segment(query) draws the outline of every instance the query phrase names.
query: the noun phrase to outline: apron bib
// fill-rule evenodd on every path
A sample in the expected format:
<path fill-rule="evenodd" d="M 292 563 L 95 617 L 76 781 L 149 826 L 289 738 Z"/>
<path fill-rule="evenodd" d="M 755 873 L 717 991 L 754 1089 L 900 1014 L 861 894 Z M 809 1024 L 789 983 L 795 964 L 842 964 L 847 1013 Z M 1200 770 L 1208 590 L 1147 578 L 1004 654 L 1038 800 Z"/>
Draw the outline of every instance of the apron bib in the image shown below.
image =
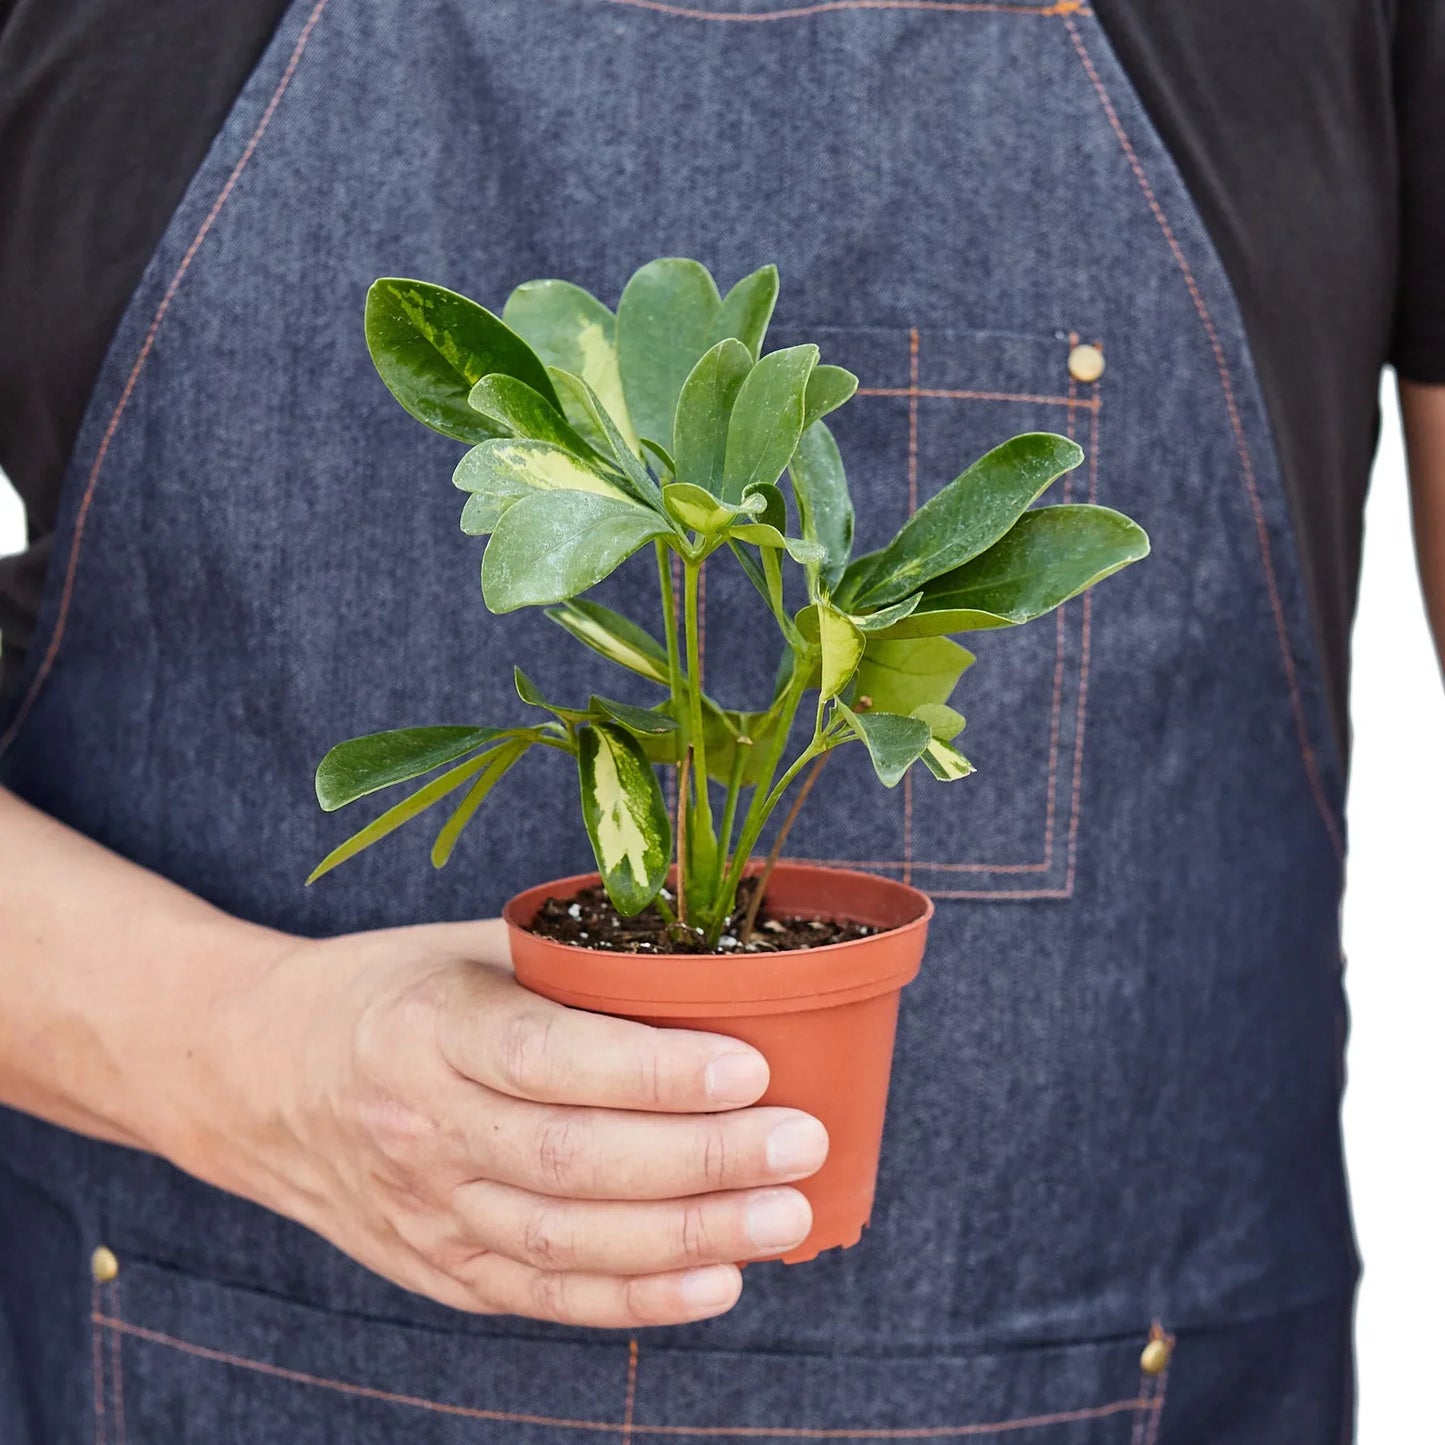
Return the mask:
<path fill-rule="evenodd" d="M 354 822 L 321 815 L 311 793 L 314 763 L 336 739 L 394 726 L 516 718 L 509 663 L 521 658 L 546 694 L 582 697 L 616 678 L 537 614 L 487 615 L 447 475 L 460 449 L 405 417 L 373 374 L 360 327 L 365 287 L 386 273 L 434 279 L 496 307 L 519 281 L 561 275 L 613 302 L 629 273 L 657 254 L 698 256 L 724 284 L 773 259 L 784 281 L 771 347 L 806 338 L 861 377 L 860 397 L 835 418 L 868 549 L 984 449 L 1025 429 L 1070 433 L 1089 459 L 1049 500 L 1099 500 L 1136 516 L 1153 535 L 1153 559 L 1030 630 L 983 635 L 959 694 L 978 775 L 954 789 L 919 781 L 885 793 L 850 749 L 802 817 L 791 852 L 910 879 L 939 903 L 922 977 L 905 992 L 878 1201 L 862 1247 L 798 1268 L 750 1266 L 741 1305 L 721 1321 L 627 1336 L 450 1312 L 383 1283 L 298 1226 L 202 1186 L 161 1161 L 0 1113 L 0 1436 L 14 1445 L 436 1441 L 1015 1438 L 1045 1442 L 1336 1442 L 1349 1431 L 1349 1318 L 1356 1271 L 1337 1128 L 1344 1024 L 1338 931 L 1342 787 L 1271 438 L 1237 305 L 1192 204 L 1090 12 L 1078 4 L 597 0 L 303 0 L 292 8 L 180 206 L 117 333 L 72 459 L 39 638 L 4 728 L 0 781 L 55 816 L 242 917 L 307 935 L 493 914 L 520 887 L 591 866 L 566 768 L 529 756 L 441 875 L 425 865 L 426 836 L 405 832 L 308 891 L 302 878 Z M 767 686 L 723 628 L 713 628 L 709 674 Z M 653 585 L 645 558 L 598 595 L 638 612 Z M 1103 375 L 1075 381 L 1068 358 L 1081 340 L 1103 350 Z M 116 1279 L 92 1286 L 88 1259 L 104 1243 L 120 1260 Z M 716 567 L 712 599 L 747 586 Z"/>

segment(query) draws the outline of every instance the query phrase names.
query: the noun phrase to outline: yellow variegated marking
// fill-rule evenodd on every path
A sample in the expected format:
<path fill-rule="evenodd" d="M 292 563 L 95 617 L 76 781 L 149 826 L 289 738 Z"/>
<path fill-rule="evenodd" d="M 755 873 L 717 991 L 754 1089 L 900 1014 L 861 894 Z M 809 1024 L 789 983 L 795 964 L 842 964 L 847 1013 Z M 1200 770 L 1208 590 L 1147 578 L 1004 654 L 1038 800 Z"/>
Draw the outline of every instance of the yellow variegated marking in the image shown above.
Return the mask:
<path fill-rule="evenodd" d="M 656 660 L 626 642 L 581 612 L 569 610 L 567 615 L 571 630 L 591 640 L 604 655 L 636 672 L 659 681 L 667 681 L 667 674 L 658 665 Z"/>
<path fill-rule="evenodd" d="M 817 609 L 818 626 L 822 653 L 821 679 L 822 697 L 827 699 L 840 693 L 855 673 L 864 651 L 864 637 L 849 618 L 824 601 Z"/>
<path fill-rule="evenodd" d="M 935 739 L 928 744 L 927 752 L 947 780 L 953 780 L 969 776 L 974 770 L 974 766 L 956 750 L 947 744 Z"/>
<path fill-rule="evenodd" d="M 493 465 L 507 467 L 530 485 L 540 490 L 568 490 L 592 493 L 630 501 L 627 494 L 581 464 L 565 451 L 548 447 L 501 444 L 492 450 Z"/>
<path fill-rule="evenodd" d="M 626 405 L 615 346 L 600 322 L 590 321 L 583 326 L 577 336 L 577 345 L 581 360 L 581 376 L 590 385 L 625 441 L 634 452 L 640 452 L 640 444 Z"/>
<path fill-rule="evenodd" d="M 595 795 L 599 808 L 597 831 L 598 848 L 607 862 L 607 871 L 614 872 L 625 861 L 636 881 L 644 882 L 648 875 L 647 858 L 648 840 L 628 806 L 626 791 L 607 735 L 598 729 L 598 747 L 595 760 Z"/>

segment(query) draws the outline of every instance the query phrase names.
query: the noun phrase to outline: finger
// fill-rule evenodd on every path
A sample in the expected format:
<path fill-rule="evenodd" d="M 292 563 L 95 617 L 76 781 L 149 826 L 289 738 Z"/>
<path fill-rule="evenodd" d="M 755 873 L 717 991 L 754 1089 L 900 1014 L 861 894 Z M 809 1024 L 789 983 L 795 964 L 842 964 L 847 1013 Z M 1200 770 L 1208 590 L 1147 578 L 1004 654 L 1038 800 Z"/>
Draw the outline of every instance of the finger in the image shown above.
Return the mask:
<path fill-rule="evenodd" d="M 684 1323 L 714 1317 L 732 1308 L 740 1297 L 742 1280 L 735 1265 L 716 1265 L 678 1273 L 625 1278 L 607 1275 L 540 1270 L 496 1254 L 483 1254 L 465 1266 L 461 1276 L 477 1302 L 472 1307 L 571 1325 L 621 1329 Z"/>
<path fill-rule="evenodd" d="M 529 992 L 497 969 L 477 968 L 464 1006 L 444 1012 L 438 1030 L 439 1047 L 451 1066 L 467 1078 L 512 1097 L 538 1102 L 672 1113 L 705 1112 L 744 1107 L 760 1098 L 768 1085 L 768 1066 L 762 1055 L 742 1042 L 721 1036 L 684 1030 L 667 1030 L 563 1007 Z"/>
<path fill-rule="evenodd" d="M 486 1180 L 458 1188 L 453 1198 L 460 1225 L 471 1243 L 545 1271 L 576 1271 L 628 1276 L 664 1273 L 710 1264 L 771 1257 L 800 1245 L 812 1227 L 812 1210 L 803 1194 L 789 1188 L 707 1195 L 689 1199 L 633 1203 L 560 1200 Z"/>
<path fill-rule="evenodd" d="M 700 1117 L 637 1114 L 598 1109 L 540 1106 L 492 1096 L 493 1104 L 472 1147 L 474 1175 L 554 1197 L 572 1199 L 661 1200 L 792 1182 L 814 1174 L 827 1156 L 828 1136 L 821 1122 L 796 1110 L 760 1107 Z"/>

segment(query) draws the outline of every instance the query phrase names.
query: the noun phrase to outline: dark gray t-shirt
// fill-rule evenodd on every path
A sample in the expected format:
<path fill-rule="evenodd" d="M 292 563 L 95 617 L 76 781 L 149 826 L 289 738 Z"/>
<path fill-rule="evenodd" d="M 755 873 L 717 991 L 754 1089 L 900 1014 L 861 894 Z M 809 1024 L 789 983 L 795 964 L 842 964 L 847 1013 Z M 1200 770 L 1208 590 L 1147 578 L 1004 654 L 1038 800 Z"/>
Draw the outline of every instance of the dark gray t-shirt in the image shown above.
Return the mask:
<path fill-rule="evenodd" d="M 1445 384 L 1445 4 L 1433 0 L 1093 0 L 1093 7 L 1187 181 L 1239 295 L 1280 448 L 1341 738 L 1345 740 L 1349 637 L 1357 587 L 1363 500 L 1376 437 L 1379 370 L 1389 360 L 1411 379 Z M 170 215 L 286 6 L 281 0 L 0 0 L 0 462 L 25 500 L 29 551 L 0 561 L 0 635 L 10 678 L 32 636 L 66 462 L 108 340 Z"/>

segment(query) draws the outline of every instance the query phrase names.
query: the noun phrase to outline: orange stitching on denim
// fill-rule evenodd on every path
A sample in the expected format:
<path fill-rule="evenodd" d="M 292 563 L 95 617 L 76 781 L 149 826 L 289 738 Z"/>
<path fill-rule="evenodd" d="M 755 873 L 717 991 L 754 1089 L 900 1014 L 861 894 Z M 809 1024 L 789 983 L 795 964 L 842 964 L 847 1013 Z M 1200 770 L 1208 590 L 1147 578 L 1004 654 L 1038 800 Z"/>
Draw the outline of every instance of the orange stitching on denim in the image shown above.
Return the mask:
<path fill-rule="evenodd" d="M 919 364 L 920 337 L 916 327 L 909 327 L 909 374 L 910 378 L 908 391 L 909 411 L 908 460 L 909 506 L 910 516 L 918 507 L 917 480 L 918 434 Z"/>
<path fill-rule="evenodd" d="M 123 1371 L 121 1345 L 121 1338 L 118 1332 L 111 1332 L 112 1381 L 111 1386 L 117 1445 L 126 1445 L 127 1436 L 123 1388 Z M 112 1306 L 115 1315 L 119 1317 L 122 1313 L 120 1305 L 120 1284 L 118 1278 L 110 1286 Z"/>
<path fill-rule="evenodd" d="M 859 396 L 907 398 L 911 401 L 917 398 L 1022 403 L 1063 406 L 1087 410 L 1097 405 L 1093 400 L 1075 400 L 1065 397 L 1036 394 L 933 388 L 909 387 L 905 388 L 859 387 L 855 394 Z"/>
<path fill-rule="evenodd" d="M 91 1295 L 92 1299 L 91 1314 L 93 1397 L 93 1433 L 95 1445 L 107 1445 L 104 1378 L 104 1352 L 99 1320 L 100 1289 L 98 1283 L 93 1283 Z"/>
<path fill-rule="evenodd" d="M 828 1441 L 916 1441 L 966 1439 L 1106 1418 L 1146 1409 L 1149 1402 L 1141 1398 L 1133 1397 L 1098 1406 L 1004 1420 L 949 1427 L 899 1427 L 890 1429 L 782 1427 L 730 1427 L 636 1426 L 637 1432 L 660 1436 L 717 1439 L 750 1439 Z"/>
<path fill-rule="evenodd" d="M 254 154 L 298 66 L 311 35 L 329 0 L 318 0 L 300 34 L 282 76 L 242 154 L 185 253 L 160 302 L 116 404 L 112 412 L 87 477 L 86 487 L 77 513 L 54 631 L 35 677 L 12 722 L 0 740 L 0 754 L 4 753 L 17 737 L 53 669 L 68 622 L 85 528 L 105 459 L 144 368 L 152 352 L 161 325 L 193 261 Z"/>
<path fill-rule="evenodd" d="M 351 1396 L 422 1409 L 463 1418 L 571 1429 L 612 1432 L 618 1428 L 617 1422 L 589 1421 L 478 1409 L 353 1384 L 294 1370 L 203 1346 L 101 1314 L 95 1314 L 92 1319 L 100 1326 L 198 1358 L 298 1384 L 328 1389 Z"/>
<path fill-rule="evenodd" d="M 983 862 L 952 863 L 914 859 L 911 848 L 911 813 L 905 777 L 904 859 L 900 860 L 808 859 L 820 865 L 902 870 L 902 882 L 912 882 L 914 871 L 1015 875 L 1048 873 L 1053 866 L 1062 692 L 1066 642 L 1065 606 L 1058 609 L 1056 626 L 1058 638 L 1050 728 L 1050 758 L 1047 777 L 1044 860 L 1025 864 L 998 864 Z M 927 888 L 933 897 L 990 901 L 1068 898 L 1072 896 L 1081 800 L 1081 765 L 1089 663 L 1089 631 L 1092 599 L 1085 595 L 1081 649 L 1080 698 L 1074 745 L 1074 775 L 1070 821 L 1069 867 L 1063 888 L 1030 890 L 976 890 Z M 1075 439 L 1075 411 L 1090 412 L 1089 501 L 1097 502 L 1100 398 L 1097 381 L 1092 385 L 1090 398 L 1079 400 L 1076 381 L 1070 376 L 1068 397 L 1055 399 L 1068 408 L 1067 427 L 1070 440 Z M 859 395 L 922 395 L 914 373 L 909 389 L 859 389 Z M 1064 477 L 1064 502 L 1072 496 L 1073 473 Z M 1078 333 L 1070 331 L 1068 341 L 1070 348 L 1078 344 Z M 910 423 L 916 404 L 910 399 Z M 1102 341 L 1093 343 L 1102 351 Z"/>
<path fill-rule="evenodd" d="M 1042 7 L 1016 3 L 955 0 L 829 0 L 767 12 L 723 12 L 669 3 L 664 0 L 604 0 L 609 3 L 648 11 L 670 17 L 712 22 L 755 23 L 805 18 L 842 11 L 863 10 L 937 11 L 947 14 L 1001 13 L 1050 18 L 1092 15 L 1081 0 L 1055 0 L 1054 4 Z"/>
<path fill-rule="evenodd" d="M 918 481 L 919 361 L 920 339 L 918 329 L 914 325 L 909 331 L 908 445 L 907 450 L 908 508 L 910 518 L 918 508 Z M 914 781 L 912 768 L 905 773 L 903 781 L 903 843 L 904 863 L 901 882 L 909 885 L 912 880 Z"/>
<path fill-rule="evenodd" d="M 1064 887 L 1067 896 L 1072 896 L 1075 884 L 1079 827 L 1082 801 L 1082 778 L 1089 678 L 1091 661 L 1092 592 L 1085 592 L 1082 601 L 1082 623 L 1079 690 L 1073 755 L 1074 769 L 1068 847 L 1068 861 Z M 1089 474 L 1089 503 L 1097 502 L 1097 463 L 1099 444 L 1099 412 L 1096 406 L 1090 417 Z M 1095 382 L 1095 400 L 1099 401 L 1098 382 Z"/>
<path fill-rule="evenodd" d="M 1063 19 L 1082 63 L 1129 164 L 1185 282 L 1212 349 L 1254 519 L 1266 586 L 1271 606 L 1301 752 L 1312 793 L 1338 859 L 1344 861 L 1344 845 L 1339 826 L 1325 794 L 1315 751 L 1311 742 L 1284 607 L 1276 575 L 1267 524 L 1250 450 L 1237 404 L 1230 370 L 1213 318 L 1200 291 L 1188 261 L 1116 111 L 1077 26 L 1068 16 Z"/>
<path fill-rule="evenodd" d="M 1043 867 L 1040 863 L 1017 864 L 969 863 L 950 863 L 925 860 L 893 860 L 826 858 L 810 858 L 801 860 L 827 867 L 878 869 L 903 869 L 906 863 L 915 870 L 972 873 L 1027 874 L 1041 872 Z"/>
<path fill-rule="evenodd" d="M 1169 1376 L 1173 1363 L 1176 1338 L 1166 1331 L 1160 1322 L 1155 1321 L 1151 1327 L 1150 1340 L 1164 1340 L 1170 1352 L 1163 1371 L 1155 1378 L 1151 1406 L 1148 1412 L 1137 1417 L 1140 1421 L 1147 1420 L 1147 1432 L 1142 1439 L 1142 1445 L 1157 1445 L 1167 1393 Z"/>
<path fill-rule="evenodd" d="M 1139 1395 L 1094 1407 L 957 1426 L 888 1428 L 884 1429 L 808 1427 L 739 1426 L 631 1425 L 634 1435 L 723 1439 L 896 1441 L 959 1439 L 1096 1419 L 1147 1409 L 1150 1402 Z M 296 1384 L 327 1389 L 348 1395 L 462 1418 L 592 1432 L 614 1432 L 620 1427 L 616 1421 L 593 1421 L 486 1410 L 377 1389 L 294 1370 L 202 1346 L 93 1311 L 93 1324 L 198 1358 L 235 1367 Z"/>
<path fill-rule="evenodd" d="M 1068 606 L 1065 602 L 1056 611 L 1056 659 L 1051 709 L 1050 741 L 1047 790 L 1044 862 L 1043 871 L 1050 871 L 1053 859 L 1057 805 L 1059 748 L 1066 651 Z M 1067 436 L 1072 441 L 1076 440 L 1075 415 L 1072 404 L 1077 400 L 1077 383 L 1069 372 L 1068 394 L 1071 405 L 1066 415 Z M 1071 501 L 1074 476 L 1071 471 L 1065 474 L 1063 500 L 1066 505 Z M 1067 340 L 1070 350 L 1078 344 L 1078 333 L 1071 331 Z"/>
<path fill-rule="evenodd" d="M 629 1445 L 633 1438 L 633 1432 L 639 1353 L 639 1346 L 636 1338 L 631 1338 L 629 1342 L 627 1382 L 621 1441 L 623 1445 Z"/>

